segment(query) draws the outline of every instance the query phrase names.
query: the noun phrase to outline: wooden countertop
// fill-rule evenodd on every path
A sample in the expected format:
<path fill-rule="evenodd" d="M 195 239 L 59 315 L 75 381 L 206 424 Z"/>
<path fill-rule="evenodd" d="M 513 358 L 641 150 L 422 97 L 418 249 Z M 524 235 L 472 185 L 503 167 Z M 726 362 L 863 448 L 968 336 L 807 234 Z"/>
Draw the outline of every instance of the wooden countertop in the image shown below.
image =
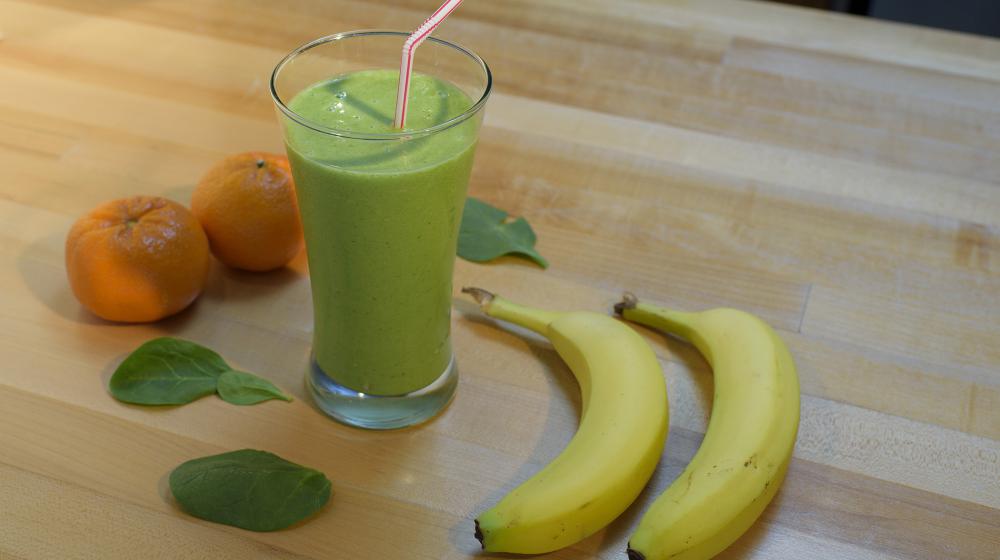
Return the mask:
<path fill-rule="evenodd" d="M 779 329 L 798 363 L 803 392 L 801 432 L 786 484 L 761 521 L 722 558 L 998 559 L 1000 551 L 1000 41 L 747 1 L 471 0 L 438 32 L 483 54 L 496 79 L 470 192 L 532 221 L 549 270 L 510 258 L 486 266 L 458 262 L 455 285 L 473 284 L 552 308 L 606 310 L 624 289 L 685 310 L 727 305 L 755 311 Z M 101 322 L 80 308 L 68 289 L 62 262 L 65 233 L 74 218 L 104 200 L 138 193 L 166 195 L 187 204 L 194 183 L 212 162 L 231 152 L 282 149 L 266 83 L 278 57 L 312 37 L 357 28 L 412 28 L 435 6 L 435 0 L 246 2 L 242 0 L 0 0 L 0 534 L 0 559 L 308 558 L 449 559 L 480 557 L 471 518 L 558 453 L 575 429 L 580 404 L 572 377 L 551 349 L 494 327 L 457 294 L 453 326 L 462 379 L 457 399 L 441 417 L 418 429 L 372 434 L 335 424 L 311 409 L 302 387 L 312 324 L 304 256 L 279 273 L 258 275 L 215 268 L 206 293 L 192 309 L 155 325 L 125 326 Z M 336 494 L 322 515 L 292 530 L 261 535 L 191 519 L 171 504 L 164 477 L 184 459 L 246 447 L 263 448 L 328 473 Z M 296 402 L 234 408 L 213 397 L 165 411 L 126 406 L 108 396 L 105 382 L 123 355 L 147 339 L 166 333 L 211 345 L 239 367 L 266 375 L 297 396 Z M 623 558 L 624 545 L 646 504 L 684 468 L 707 424 L 711 372 L 692 349 L 646 331 L 665 368 L 672 407 L 670 441 L 650 491 L 607 530 L 549 558 Z"/>

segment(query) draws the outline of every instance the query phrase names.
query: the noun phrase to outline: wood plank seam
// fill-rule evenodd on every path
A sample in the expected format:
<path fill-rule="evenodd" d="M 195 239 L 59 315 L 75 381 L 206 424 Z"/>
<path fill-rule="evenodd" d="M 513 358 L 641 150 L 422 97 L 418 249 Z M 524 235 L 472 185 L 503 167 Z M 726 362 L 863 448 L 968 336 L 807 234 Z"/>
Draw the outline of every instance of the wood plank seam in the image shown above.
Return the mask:
<path fill-rule="evenodd" d="M 798 318 L 798 323 L 795 332 L 801 334 L 802 332 L 802 328 L 809 304 L 812 291 L 814 283 L 811 282 L 807 284 L 807 290 L 805 295 L 803 299 L 802 308 Z"/>

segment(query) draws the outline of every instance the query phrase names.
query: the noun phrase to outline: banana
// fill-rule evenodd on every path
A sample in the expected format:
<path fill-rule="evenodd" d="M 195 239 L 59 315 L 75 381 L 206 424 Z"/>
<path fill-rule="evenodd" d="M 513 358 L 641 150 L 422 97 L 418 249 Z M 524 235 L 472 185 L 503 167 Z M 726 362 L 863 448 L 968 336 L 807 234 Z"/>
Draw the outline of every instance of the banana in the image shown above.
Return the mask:
<path fill-rule="evenodd" d="M 616 518 L 634 501 L 653 473 L 661 455 L 667 434 L 668 404 L 664 378 L 656 356 L 645 340 L 626 325 L 605 315 L 587 312 L 551 312 L 522 306 L 477 288 L 463 288 L 463 292 L 473 294 L 487 315 L 525 327 L 548 338 L 576 377 L 582 394 L 582 414 L 577 432 L 561 453 L 535 475 L 513 490 L 495 506 L 476 518 L 476 535 L 485 550 L 494 552 L 545 553 L 571 545 L 595 533 Z"/>
<path fill-rule="evenodd" d="M 733 309 L 714 309 L 698 313 L 685 313 L 643 304 L 629 293 L 615 308 L 625 319 L 649 326 L 686 339 L 693 343 L 714 369 L 715 386 L 712 413 L 704 439 L 698 451 L 682 474 L 657 498 L 644 515 L 629 542 L 627 553 L 630 560 L 701 560 L 711 558 L 731 544 L 751 526 L 774 496 L 784 478 L 793 450 L 799 423 L 799 384 L 793 361 L 784 343 L 766 323 L 751 314 Z"/>

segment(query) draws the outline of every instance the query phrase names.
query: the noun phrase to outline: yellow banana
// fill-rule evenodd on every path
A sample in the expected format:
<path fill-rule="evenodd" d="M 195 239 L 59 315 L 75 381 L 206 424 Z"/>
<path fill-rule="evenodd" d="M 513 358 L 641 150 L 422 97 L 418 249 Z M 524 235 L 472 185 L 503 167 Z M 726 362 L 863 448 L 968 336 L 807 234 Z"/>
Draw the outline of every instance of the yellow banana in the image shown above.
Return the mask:
<path fill-rule="evenodd" d="M 577 432 L 559 456 L 476 519 L 476 535 L 485 550 L 495 552 L 544 553 L 571 545 L 598 531 L 617 517 L 634 501 L 653 473 L 661 455 L 667 434 L 668 402 L 663 374 L 655 354 L 642 337 L 621 322 L 601 314 L 586 312 L 553 312 L 524 307 L 477 288 L 464 288 L 463 292 L 472 293 L 487 315 L 525 327 L 548 338 L 576 377 L 582 394 L 582 415 Z"/>
<path fill-rule="evenodd" d="M 715 385 L 712 413 L 704 439 L 698 451 L 684 471 L 649 508 L 629 542 L 628 555 L 631 560 L 701 560 L 713 557 L 731 544 L 750 527 L 773 497 L 784 478 L 793 450 L 799 422 L 799 384 L 793 361 L 784 343 L 766 323 L 751 314 L 733 309 L 714 309 L 698 313 L 684 313 L 640 303 L 627 293 L 625 300 L 614 307 L 625 319 L 646 325 L 686 339 L 694 344 L 713 368 Z"/>

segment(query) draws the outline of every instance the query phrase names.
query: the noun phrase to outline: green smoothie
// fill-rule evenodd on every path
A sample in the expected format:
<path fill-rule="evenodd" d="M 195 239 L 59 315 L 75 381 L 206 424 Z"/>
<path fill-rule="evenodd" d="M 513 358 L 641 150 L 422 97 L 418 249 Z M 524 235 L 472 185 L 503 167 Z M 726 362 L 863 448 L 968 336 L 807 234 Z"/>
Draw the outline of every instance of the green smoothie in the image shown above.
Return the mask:
<path fill-rule="evenodd" d="M 471 118 L 445 130 L 404 139 L 378 140 L 340 137 L 299 126 L 289 126 L 285 136 L 305 234 L 314 306 L 314 354 L 318 367 L 336 383 L 371 395 L 400 395 L 423 388 L 443 374 L 451 362 L 450 319 L 453 263 L 462 211 L 476 143 L 478 120 Z M 336 77 L 301 90 L 287 106 L 312 123 L 343 131 L 384 134 L 400 132 L 392 128 L 398 72 L 391 70 L 365 70 Z M 472 100 L 456 86 L 427 75 L 413 74 L 406 130 L 418 131 L 450 120 L 471 108 Z"/>

